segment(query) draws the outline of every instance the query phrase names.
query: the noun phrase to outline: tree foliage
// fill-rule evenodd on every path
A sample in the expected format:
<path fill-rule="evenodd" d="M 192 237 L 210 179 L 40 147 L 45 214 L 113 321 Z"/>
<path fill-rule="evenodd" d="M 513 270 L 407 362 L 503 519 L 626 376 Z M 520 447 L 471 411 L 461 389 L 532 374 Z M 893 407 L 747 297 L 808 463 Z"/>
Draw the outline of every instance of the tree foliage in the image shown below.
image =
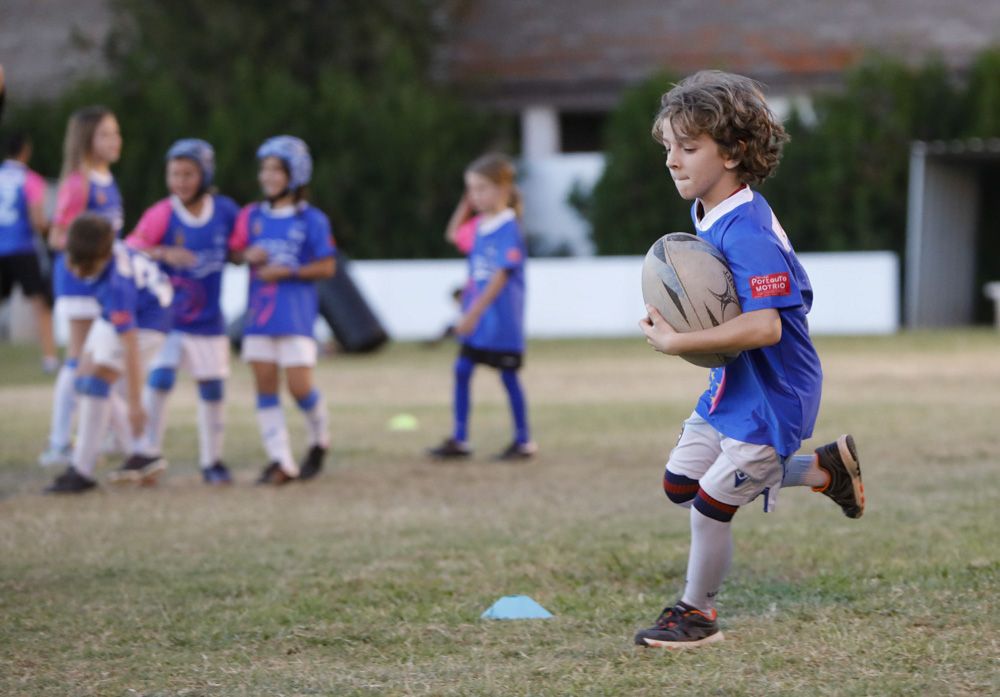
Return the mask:
<path fill-rule="evenodd" d="M 37 145 L 34 166 L 47 175 L 59 171 L 60 144 L 68 113 L 86 103 L 101 102 L 116 111 L 124 137 L 123 157 L 114 169 L 126 203 L 127 222 L 134 223 L 143 209 L 165 195 L 163 156 L 169 144 L 179 137 L 202 137 L 214 145 L 217 156 L 217 182 L 222 191 L 245 203 L 258 197 L 254 152 L 265 137 L 281 133 L 297 134 L 309 144 L 316 164 L 310 189 L 313 202 L 330 216 L 339 245 L 356 258 L 400 258 L 448 255 L 442 232 L 462 187 L 464 165 L 488 147 L 497 146 L 498 130 L 486 116 L 473 110 L 429 79 L 431 55 L 448 5 L 444 0 L 345 2 L 329 0 L 293 0 L 277 3 L 266 0 L 119 0 L 108 49 L 111 77 L 78 86 L 54 103 L 29 105 L 11 113 L 11 124 L 31 131 Z"/>
<path fill-rule="evenodd" d="M 794 112 L 785 124 L 791 136 L 778 172 L 761 187 L 799 250 L 889 249 L 902 254 L 905 244 L 907 182 L 910 145 L 915 140 L 1000 136 L 1000 51 L 987 51 L 979 56 L 962 82 L 935 59 L 917 68 L 874 55 L 846 75 L 843 91 L 813 95 L 814 121 Z M 608 161 L 606 171 L 588 199 L 579 202 L 593 224 L 595 242 L 600 254 L 643 253 L 659 235 L 678 229 L 690 230 L 689 204 L 680 200 L 663 166 L 662 148 L 649 137 L 650 123 L 657 110 L 660 95 L 669 88 L 670 80 L 658 75 L 630 91 L 613 114 L 606 135 Z"/>

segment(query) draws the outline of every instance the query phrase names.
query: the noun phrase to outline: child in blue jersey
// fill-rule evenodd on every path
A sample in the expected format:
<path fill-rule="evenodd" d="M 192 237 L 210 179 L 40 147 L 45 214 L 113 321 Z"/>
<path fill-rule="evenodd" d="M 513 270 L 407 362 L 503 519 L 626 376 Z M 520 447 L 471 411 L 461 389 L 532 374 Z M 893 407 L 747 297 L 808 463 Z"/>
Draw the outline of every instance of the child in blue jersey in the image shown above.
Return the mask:
<path fill-rule="evenodd" d="M 185 367 L 199 383 L 198 423 L 200 466 L 205 484 L 216 485 L 231 483 L 231 475 L 222 460 L 224 425 L 224 382 L 229 374 L 229 344 L 220 302 L 223 270 L 228 257 L 239 209 L 232 199 L 211 192 L 215 166 L 214 150 L 209 143 L 198 139 L 181 139 L 171 146 L 166 155 L 166 183 L 171 196 L 148 208 L 125 243 L 131 248 L 142 250 L 161 265 L 174 286 L 173 327 L 163 347 L 151 364 L 143 399 L 147 417 L 146 428 L 136 453 L 123 464 L 122 471 L 143 470 L 162 458 L 163 439 L 166 426 L 166 404 L 179 367 Z"/>
<path fill-rule="evenodd" d="M 318 296 L 314 281 L 334 275 L 336 250 L 327 215 L 306 202 L 306 189 L 312 174 L 312 159 L 305 142 L 293 136 L 276 136 L 265 141 L 257 151 L 259 166 L 258 181 L 266 200 L 246 206 L 238 216 L 232 249 L 250 265 L 249 297 L 241 357 L 252 366 L 257 390 L 257 419 L 269 461 L 256 483 L 279 486 L 295 479 L 306 480 L 318 475 L 330 444 L 324 400 L 314 385 L 313 372 L 318 350 L 312 331 L 318 313 Z M 283 368 L 290 393 L 306 417 L 310 446 L 300 467 L 293 458 L 279 396 L 279 372 Z"/>
<path fill-rule="evenodd" d="M 82 348 L 82 356 L 75 385 L 79 404 L 77 435 L 69 466 L 45 491 L 49 493 L 79 493 L 95 487 L 94 471 L 102 443 L 108 432 L 112 406 L 109 400 L 113 387 L 120 377 L 124 377 L 129 421 L 133 435 L 138 436 L 144 428 L 145 416 L 141 401 L 144 367 L 161 346 L 171 325 L 170 308 L 174 291 L 169 279 L 152 260 L 116 241 L 114 230 L 107 219 L 97 214 L 86 213 L 77 217 L 69 227 L 65 250 L 67 267 L 77 278 L 88 282 L 102 313 L 94 321 Z M 144 471 L 134 473 L 137 481 L 153 481 L 162 468 L 150 467 Z"/>
<path fill-rule="evenodd" d="M 432 457 L 444 459 L 466 458 L 471 454 L 468 438 L 471 379 L 477 362 L 500 370 L 502 382 L 507 392 L 513 419 L 514 437 L 509 446 L 496 457 L 505 460 L 527 459 L 535 455 L 538 446 L 531 440 L 525 397 L 517 375 L 523 361 L 524 343 L 524 314 L 526 246 L 519 226 L 520 196 L 515 184 L 515 169 L 509 158 L 496 154 L 487 154 L 471 163 L 464 174 L 468 203 L 478 215 L 472 246 L 468 252 L 469 280 L 463 295 L 463 315 L 454 330 L 461 340 L 461 352 L 455 364 L 454 411 L 454 432 L 438 446 L 427 451 Z"/>
<path fill-rule="evenodd" d="M 654 137 L 667 148 L 667 168 L 682 199 L 693 200 L 692 214 L 698 235 L 718 248 L 726 258 L 734 278 L 743 314 L 714 328 L 684 333 L 675 332 L 651 305 L 640 325 L 651 347 L 665 354 L 742 352 L 731 364 L 711 370 L 708 389 L 700 398 L 666 464 L 663 486 L 669 500 L 690 509 L 691 542 L 685 587 L 680 601 L 664 609 L 654 626 L 637 632 L 635 644 L 671 648 L 696 646 L 721 640 L 714 601 L 732 560 L 732 519 L 738 509 L 763 493 L 765 510 L 772 510 L 779 487 L 808 485 L 832 498 L 849 518 L 861 518 L 865 504 L 857 451 L 849 434 L 807 455 L 794 455 L 804 439 L 811 437 L 820 402 L 822 369 L 809 335 L 806 317 L 812 303 L 812 288 L 788 238 L 766 201 L 748 186 L 762 181 L 776 169 L 787 134 L 769 109 L 757 84 L 746 77 L 706 70 L 684 80 L 665 95 L 653 128 Z"/>
<path fill-rule="evenodd" d="M 94 319 L 100 315 L 100 308 L 94 296 L 93 284 L 78 278 L 67 268 L 64 252 L 67 240 L 67 230 L 74 219 L 83 212 L 94 212 L 108 219 L 116 236 L 120 233 L 123 226 L 123 210 L 121 197 L 109 167 L 120 158 L 122 140 L 117 120 L 112 112 L 102 106 L 88 106 L 75 111 L 69 119 L 63 147 L 63 163 L 54 218 L 49 233 L 49 245 L 55 254 L 52 274 L 56 314 L 68 320 L 69 332 L 65 361 L 57 377 L 54 393 L 51 425 L 47 450 L 39 458 L 40 464 L 47 466 L 67 463 L 70 452 L 70 434 L 75 403 L 75 372 L 82 347 Z"/>
<path fill-rule="evenodd" d="M 30 139 L 24 133 L 9 133 L 6 139 L 5 148 L 6 158 L 0 165 L 0 303 L 9 297 L 15 284 L 20 286 L 24 295 L 31 303 L 34 312 L 43 354 L 43 368 L 48 374 L 58 369 L 49 301 L 49 284 L 42 272 L 35 244 L 35 234 L 44 235 L 48 228 L 44 207 L 46 185 L 42 177 L 27 167 L 33 150 Z"/>

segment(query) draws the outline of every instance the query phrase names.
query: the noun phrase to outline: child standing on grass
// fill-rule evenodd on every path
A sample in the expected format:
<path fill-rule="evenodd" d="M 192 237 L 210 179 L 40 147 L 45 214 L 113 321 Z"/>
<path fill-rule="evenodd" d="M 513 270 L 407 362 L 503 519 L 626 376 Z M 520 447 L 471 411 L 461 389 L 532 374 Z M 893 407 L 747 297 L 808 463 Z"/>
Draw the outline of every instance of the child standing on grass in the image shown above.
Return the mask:
<path fill-rule="evenodd" d="M 79 493 L 95 488 L 94 471 L 111 417 L 110 395 L 116 382 L 124 376 L 130 427 L 136 438 L 144 429 L 145 415 L 141 402 L 141 391 L 145 367 L 161 346 L 171 323 L 169 311 L 174 291 L 169 279 L 152 260 L 116 241 L 114 229 L 105 217 L 90 212 L 76 217 L 69 228 L 65 248 L 66 268 L 75 278 L 88 281 L 101 313 L 93 322 L 84 344 L 75 387 L 79 403 L 77 436 L 69 467 L 46 489 L 47 493 Z M 135 481 L 153 481 L 162 469 L 152 465 L 135 474 Z"/>
<path fill-rule="evenodd" d="M 269 462 L 256 482 L 263 485 L 281 485 L 295 479 L 308 480 L 318 475 L 330 444 L 325 402 L 314 385 L 313 372 L 318 351 L 312 330 L 319 310 L 315 281 L 335 274 L 335 246 L 327 215 L 307 203 L 307 188 L 312 172 L 312 158 L 304 141 L 292 136 L 275 136 L 264 142 L 257 151 L 259 166 L 258 178 L 265 201 L 246 206 L 239 215 L 231 248 L 251 266 L 248 307 L 242 351 L 243 359 L 251 364 L 257 391 L 257 420 Z M 309 449 L 300 467 L 293 458 L 279 396 L 279 371 L 283 368 L 288 389 L 305 416 L 309 434 Z"/>
<path fill-rule="evenodd" d="M 514 424 L 514 437 L 509 446 L 497 456 L 501 460 L 531 459 L 538 449 L 530 437 L 526 401 L 517 375 L 523 361 L 524 343 L 523 321 L 524 311 L 524 265 L 527 254 L 519 223 L 521 212 L 520 195 L 515 184 L 515 169 L 510 159 L 498 154 L 487 154 L 471 163 L 465 173 L 466 197 L 470 211 L 457 210 L 449 224 L 449 239 L 453 228 L 456 233 L 469 212 L 477 213 L 474 241 L 468 253 L 469 281 L 463 294 L 463 315 L 454 329 L 461 341 L 461 351 L 454 368 L 455 381 L 453 410 L 454 426 L 452 435 L 428 453 L 433 457 L 443 459 L 466 458 L 472 453 L 468 443 L 468 422 L 470 407 L 470 384 L 475 365 L 481 363 L 497 369 L 507 393 Z"/>
<path fill-rule="evenodd" d="M 10 133 L 4 142 L 6 158 L 0 165 L 0 303 L 10 296 L 15 284 L 19 285 L 24 295 L 31 303 L 35 315 L 42 351 L 42 368 L 47 373 L 54 373 L 58 367 L 53 331 L 50 303 L 50 288 L 48 279 L 43 275 L 35 245 L 35 235 L 45 235 L 49 226 L 44 211 L 45 183 L 40 175 L 28 168 L 32 150 L 31 140 L 24 133 Z"/>
<path fill-rule="evenodd" d="M 667 462 L 663 484 L 668 499 L 690 510 L 691 542 L 685 587 L 680 601 L 664 609 L 654 625 L 635 634 L 636 645 L 683 649 L 721 640 L 714 601 L 732 560 L 732 520 L 739 507 L 764 494 L 765 510 L 772 510 L 779 486 L 810 486 L 834 500 L 848 517 L 861 518 L 865 503 L 857 453 L 852 437 L 848 434 L 808 455 L 794 456 L 803 439 L 811 437 L 819 406 L 822 382 L 821 365 L 808 333 L 806 316 L 812 304 L 812 287 L 783 229 L 764 199 L 748 186 L 759 183 L 775 171 L 787 135 L 766 104 L 759 86 L 747 77 L 707 70 L 689 77 L 665 94 L 653 127 L 654 138 L 666 147 L 666 166 L 682 199 L 693 201 L 692 214 L 698 235 L 722 251 L 734 276 L 743 314 L 711 329 L 678 334 L 651 305 L 639 325 L 653 349 L 672 356 L 684 353 L 742 353 L 729 365 L 711 370 L 708 389 L 700 398 Z"/>
<path fill-rule="evenodd" d="M 173 308 L 173 327 L 162 349 L 152 362 L 143 397 L 147 418 L 146 428 L 136 453 L 124 464 L 123 469 L 141 469 L 162 458 L 167 401 L 180 367 L 186 368 L 198 382 L 199 401 L 197 409 L 200 463 L 203 480 L 208 485 L 230 484 L 231 476 L 222 459 L 225 381 L 229 374 L 229 344 L 221 307 L 222 274 L 234 236 L 235 222 L 240 209 L 232 199 L 212 192 L 215 163 L 214 148 L 204 140 L 188 138 L 176 141 L 166 154 L 166 182 L 170 195 L 147 210 L 127 240 L 128 247 L 141 250 L 158 262 L 171 279 L 175 292 Z"/>
<path fill-rule="evenodd" d="M 67 464 L 71 452 L 70 439 L 75 402 L 76 369 L 81 350 L 93 322 L 101 313 L 93 284 L 74 275 L 67 267 L 64 252 L 67 242 L 67 230 L 74 219 L 83 212 L 91 212 L 101 215 L 109 221 L 115 236 L 119 235 L 123 226 L 122 199 L 110 168 L 121 156 L 122 140 L 117 119 L 111 111 L 101 106 L 87 106 L 73 113 L 69 120 L 64 141 L 63 163 L 54 219 L 49 234 L 49 246 L 54 251 L 53 280 L 56 313 L 68 318 L 69 334 L 65 360 L 58 374 L 54 390 L 51 423 L 47 450 L 39 458 L 39 463 L 44 466 Z"/>

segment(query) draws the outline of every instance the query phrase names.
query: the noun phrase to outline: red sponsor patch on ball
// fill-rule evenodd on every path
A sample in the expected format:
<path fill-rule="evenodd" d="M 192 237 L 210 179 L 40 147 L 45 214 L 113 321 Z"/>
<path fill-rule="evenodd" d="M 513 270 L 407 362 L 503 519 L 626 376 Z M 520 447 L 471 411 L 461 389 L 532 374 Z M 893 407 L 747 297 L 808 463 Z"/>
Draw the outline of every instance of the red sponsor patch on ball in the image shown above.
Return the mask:
<path fill-rule="evenodd" d="M 790 295 L 791 291 L 790 277 L 788 272 L 754 276 L 750 277 L 750 284 L 751 296 L 754 298 L 759 298 Z"/>

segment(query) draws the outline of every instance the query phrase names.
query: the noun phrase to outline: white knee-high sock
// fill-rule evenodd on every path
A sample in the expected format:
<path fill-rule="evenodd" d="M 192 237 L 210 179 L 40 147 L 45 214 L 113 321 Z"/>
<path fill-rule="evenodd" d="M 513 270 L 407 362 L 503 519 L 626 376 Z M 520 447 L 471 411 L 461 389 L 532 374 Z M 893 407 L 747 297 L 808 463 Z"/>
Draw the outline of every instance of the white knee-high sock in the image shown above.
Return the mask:
<path fill-rule="evenodd" d="M 128 454 L 134 453 L 139 439 L 133 435 L 128 416 L 128 407 L 124 389 L 125 380 L 119 380 L 112 388 L 109 398 L 111 405 L 110 431 L 113 435 L 117 452 Z"/>
<path fill-rule="evenodd" d="M 50 425 L 49 445 L 52 450 L 61 450 L 69 447 L 72 433 L 72 420 L 76 405 L 75 383 L 77 363 L 76 359 L 67 359 L 61 367 L 58 373 L 54 388 L 52 413 Z"/>
<path fill-rule="evenodd" d="M 224 420 L 224 402 L 220 400 L 212 401 L 199 399 L 197 412 L 199 441 L 200 464 L 203 469 L 210 467 L 217 461 L 221 461 L 222 455 L 225 425 Z"/>
<path fill-rule="evenodd" d="M 828 473 L 819 466 L 816 454 L 791 456 L 785 464 L 781 488 L 797 486 L 822 487 L 826 485 L 829 479 Z"/>
<path fill-rule="evenodd" d="M 269 396 L 259 395 L 258 399 L 257 418 L 264 447 L 270 462 L 278 462 L 287 475 L 298 477 L 298 469 L 291 452 L 289 438 L 282 409 L 276 396 Z"/>
<path fill-rule="evenodd" d="M 143 389 L 142 397 L 143 407 L 146 413 L 146 424 L 137 450 L 140 454 L 148 456 L 161 456 L 163 451 L 163 443 L 166 426 L 166 408 L 169 397 L 171 391 L 153 388 L 147 385 Z"/>
<path fill-rule="evenodd" d="M 102 446 L 107 435 L 112 406 L 109 396 L 79 395 L 79 413 L 77 437 L 72 456 L 72 466 L 80 473 L 93 479 L 93 473 L 101 451 Z"/>
<path fill-rule="evenodd" d="M 329 448 L 328 418 L 325 407 L 325 401 L 320 393 L 314 389 L 305 398 L 296 401 L 306 419 L 309 435 L 310 446 L 317 445 L 325 449 Z"/>
<path fill-rule="evenodd" d="M 687 572 L 687 579 L 682 601 L 700 610 L 709 611 L 715 607 L 715 598 L 730 567 L 733 553 L 733 547 L 731 523 L 713 519 L 692 508 L 690 513 L 691 529 L 691 544 Z"/>

